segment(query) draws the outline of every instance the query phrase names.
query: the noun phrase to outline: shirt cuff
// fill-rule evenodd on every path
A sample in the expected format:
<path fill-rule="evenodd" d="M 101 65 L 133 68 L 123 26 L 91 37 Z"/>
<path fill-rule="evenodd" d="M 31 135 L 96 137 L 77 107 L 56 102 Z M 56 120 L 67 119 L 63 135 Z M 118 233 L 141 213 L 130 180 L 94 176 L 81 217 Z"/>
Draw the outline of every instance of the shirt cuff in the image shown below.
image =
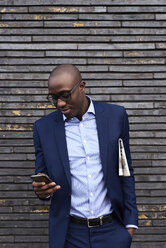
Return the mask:
<path fill-rule="evenodd" d="M 133 228 L 138 229 L 138 226 L 132 224 L 128 224 L 127 226 L 126 224 L 126 228 Z"/>
<path fill-rule="evenodd" d="M 50 195 L 46 197 L 44 198 L 47 199 L 51 197 L 51 195 Z"/>

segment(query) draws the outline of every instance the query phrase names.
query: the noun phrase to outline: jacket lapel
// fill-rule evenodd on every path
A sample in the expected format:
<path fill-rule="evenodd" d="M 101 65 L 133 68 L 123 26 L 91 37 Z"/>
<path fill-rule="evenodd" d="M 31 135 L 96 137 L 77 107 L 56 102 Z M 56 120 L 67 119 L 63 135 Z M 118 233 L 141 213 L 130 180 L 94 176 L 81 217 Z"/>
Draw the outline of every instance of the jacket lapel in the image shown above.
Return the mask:
<path fill-rule="evenodd" d="M 64 166 L 64 169 L 69 185 L 71 185 L 70 166 L 69 163 L 67 147 L 65 133 L 65 126 L 62 114 L 59 111 L 57 114 L 55 129 L 55 137 L 57 148 L 59 152 L 61 161 L 62 161 L 62 165 Z"/>
<path fill-rule="evenodd" d="M 94 102 L 93 103 L 95 108 L 96 120 L 98 135 L 99 142 L 100 154 L 101 161 L 104 175 L 104 176 L 106 180 L 107 170 L 107 161 L 106 163 L 107 158 L 108 140 L 108 119 L 104 114 L 104 108 L 100 103 Z"/>

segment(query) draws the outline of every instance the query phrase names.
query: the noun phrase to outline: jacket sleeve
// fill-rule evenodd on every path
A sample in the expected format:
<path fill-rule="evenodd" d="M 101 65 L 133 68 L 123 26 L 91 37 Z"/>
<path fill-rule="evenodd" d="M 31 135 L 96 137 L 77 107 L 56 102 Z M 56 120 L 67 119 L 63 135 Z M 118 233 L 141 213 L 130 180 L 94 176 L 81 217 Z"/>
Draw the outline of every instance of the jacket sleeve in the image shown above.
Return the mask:
<path fill-rule="evenodd" d="M 36 156 L 35 165 L 35 174 L 42 173 L 44 173 L 48 175 L 48 172 L 45 164 L 42 148 L 41 144 L 40 139 L 37 128 L 37 122 L 35 122 L 34 125 L 33 132 L 33 136 L 35 151 L 35 158 Z M 50 197 L 46 198 L 42 198 L 38 197 L 40 199 L 46 201 L 50 199 Z"/>
<path fill-rule="evenodd" d="M 122 188 L 123 192 L 124 208 L 123 220 L 125 225 L 134 225 L 138 226 L 138 215 L 136 203 L 135 187 L 134 172 L 132 166 L 130 151 L 129 144 L 129 129 L 128 116 L 125 109 L 124 108 L 123 124 L 122 137 L 124 145 L 125 153 L 126 151 L 126 156 L 130 172 L 130 176 L 124 177 L 122 176 L 120 180 L 121 180 Z"/>

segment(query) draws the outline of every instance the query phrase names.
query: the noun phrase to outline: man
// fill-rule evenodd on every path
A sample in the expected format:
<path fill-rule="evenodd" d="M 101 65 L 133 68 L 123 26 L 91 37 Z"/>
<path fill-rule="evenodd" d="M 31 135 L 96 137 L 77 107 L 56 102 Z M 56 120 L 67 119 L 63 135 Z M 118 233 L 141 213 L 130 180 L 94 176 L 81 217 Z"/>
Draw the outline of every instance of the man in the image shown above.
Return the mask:
<path fill-rule="evenodd" d="M 35 122 L 34 127 L 34 140 L 36 159 L 36 173 L 44 173 L 50 177 L 52 182 L 48 184 L 41 182 L 34 182 L 33 185 L 35 192 L 40 199 L 47 200 L 51 199 L 50 211 L 49 234 L 50 248 L 129 248 L 133 237 L 134 231 L 137 227 L 137 212 L 133 171 L 131 165 L 131 161 L 129 147 L 129 141 L 128 120 L 126 112 L 123 107 L 111 104 L 94 102 L 85 93 L 85 83 L 82 79 L 79 71 L 74 65 L 58 65 L 51 73 L 48 82 L 48 98 L 57 109 L 57 110 Z M 120 137 L 123 141 L 130 172 L 130 176 L 124 177 L 118 176 L 118 140 Z"/>

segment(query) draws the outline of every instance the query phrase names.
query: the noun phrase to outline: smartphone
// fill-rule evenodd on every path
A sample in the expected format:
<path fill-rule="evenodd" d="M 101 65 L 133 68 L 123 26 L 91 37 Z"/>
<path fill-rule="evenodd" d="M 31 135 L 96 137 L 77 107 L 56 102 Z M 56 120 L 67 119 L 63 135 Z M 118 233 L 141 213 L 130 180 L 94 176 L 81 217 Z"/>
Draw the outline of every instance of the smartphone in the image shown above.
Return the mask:
<path fill-rule="evenodd" d="M 31 179 L 36 182 L 45 182 L 47 184 L 52 182 L 50 178 L 45 174 L 41 173 L 42 174 L 33 175 L 32 174 Z"/>

